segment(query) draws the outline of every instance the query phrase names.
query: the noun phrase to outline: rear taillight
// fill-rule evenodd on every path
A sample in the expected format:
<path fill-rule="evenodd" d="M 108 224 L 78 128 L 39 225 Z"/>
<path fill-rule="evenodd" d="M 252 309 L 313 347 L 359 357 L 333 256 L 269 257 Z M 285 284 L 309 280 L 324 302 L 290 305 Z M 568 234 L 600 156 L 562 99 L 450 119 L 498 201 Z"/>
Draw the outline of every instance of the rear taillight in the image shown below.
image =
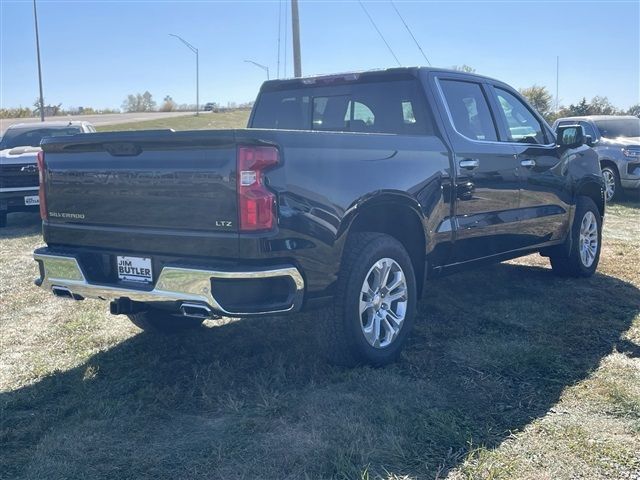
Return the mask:
<path fill-rule="evenodd" d="M 46 201 L 44 176 L 45 178 L 45 169 L 44 152 L 40 151 L 37 156 L 37 163 L 39 175 L 39 195 L 40 215 L 42 220 L 46 220 L 48 217 Z"/>
<path fill-rule="evenodd" d="M 266 146 L 240 146 L 237 151 L 237 183 L 239 218 L 239 231 L 252 231 L 269 230 L 273 228 L 275 223 L 275 195 L 264 184 L 263 172 L 279 163 L 279 156 L 277 148 Z"/>

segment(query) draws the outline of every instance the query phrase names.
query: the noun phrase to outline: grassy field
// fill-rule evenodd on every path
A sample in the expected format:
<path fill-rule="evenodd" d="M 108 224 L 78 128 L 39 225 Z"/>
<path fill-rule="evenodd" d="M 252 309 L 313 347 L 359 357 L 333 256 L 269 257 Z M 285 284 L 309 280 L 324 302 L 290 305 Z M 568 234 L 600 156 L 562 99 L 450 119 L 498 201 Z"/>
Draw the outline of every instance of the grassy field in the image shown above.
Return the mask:
<path fill-rule="evenodd" d="M 162 129 L 186 130 L 219 129 L 244 128 L 249 117 L 250 110 L 236 110 L 228 112 L 221 112 L 217 113 L 209 112 L 202 112 L 199 116 L 190 115 L 137 122 L 96 127 L 98 131 L 112 131 Z"/>
<path fill-rule="evenodd" d="M 313 315 L 207 322 L 202 330 L 173 338 L 139 332 L 125 317 L 108 315 L 106 303 L 88 300 L 76 303 L 56 299 L 31 284 L 37 269 L 30 252 L 42 243 L 37 215 L 19 214 L 9 216 L 9 227 L 0 231 L 0 408 L 0 478 L 33 479 L 170 479 L 316 479 L 639 479 L 640 473 L 640 202 L 609 205 L 599 272 L 590 279 L 559 279 L 552 275 L 547 260 L 537 255 L 433 281 L 420 305 L 415 330 L 399 362 L 384 369 L 330 367 L 321 360 L 314 340 Z"/>

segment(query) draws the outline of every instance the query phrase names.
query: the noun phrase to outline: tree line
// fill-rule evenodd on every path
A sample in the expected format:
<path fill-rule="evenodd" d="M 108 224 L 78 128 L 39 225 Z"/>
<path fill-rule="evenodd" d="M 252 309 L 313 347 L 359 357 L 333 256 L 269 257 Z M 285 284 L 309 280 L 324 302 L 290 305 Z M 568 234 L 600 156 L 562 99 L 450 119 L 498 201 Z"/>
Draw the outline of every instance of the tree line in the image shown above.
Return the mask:
<path fill-rule="evenodd" d="M 578 103 L 565 106 L 560 106 L 556 112 L 553 106 L 553 97 L 545 86 L 534 85 L 530 87 L 520 89 L 520 92 L 529 102 L 549 123 L 553 123 L 556 119 L 564 117 L 592 115 L 633 115 L 640 118 L 640 103 L 633 105 L 627 110 L 619 109 L 612 104 L 606 96 L 594 96 L 589 102 L 584 96 Z"/>

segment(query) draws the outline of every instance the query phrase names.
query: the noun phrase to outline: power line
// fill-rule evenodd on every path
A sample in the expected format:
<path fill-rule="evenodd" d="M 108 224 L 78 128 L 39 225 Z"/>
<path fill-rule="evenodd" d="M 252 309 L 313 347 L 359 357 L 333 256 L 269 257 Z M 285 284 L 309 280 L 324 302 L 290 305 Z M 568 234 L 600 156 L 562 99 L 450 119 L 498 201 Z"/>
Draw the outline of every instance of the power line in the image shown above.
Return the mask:
<path fill-rule="evenodd" d="M 358 2 L 365 13 L 369 19 L 375 29 L 383 41 L 394 58 L 399 66 L 401 66 L 401 64 L 398 58 L 392 49 L 382 33 L 377 26 L 375 22 L 361 1 L 362 0 L 358 0 Z"/>
<path fill-rule="evenodd" d="M 399 17 L 418 48 L 429 66 L 431 66 L 431 63 L 424 52 L 419 43 L 406 22 L 397 8 L 393 0 L 390 0 L 390 2 Z"/>

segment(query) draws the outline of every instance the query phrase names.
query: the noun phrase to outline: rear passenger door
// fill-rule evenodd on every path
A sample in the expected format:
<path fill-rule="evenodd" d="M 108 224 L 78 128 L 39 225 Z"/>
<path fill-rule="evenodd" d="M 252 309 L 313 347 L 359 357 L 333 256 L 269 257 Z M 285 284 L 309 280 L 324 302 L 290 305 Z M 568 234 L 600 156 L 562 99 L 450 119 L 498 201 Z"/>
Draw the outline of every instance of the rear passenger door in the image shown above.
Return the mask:
<path fill-rule="evenodd" d="M 490 108 L 487 86 L 481 79 L 454 74 L 438 75 L 434 77 L 440 110 L 444 115 L 443 122 L 453 149 L 455 172 L 455 214 L 454 218 L 455 242 L 453 252 L 453 263 L 468 261 L 502 253 L 513 249 L 515 240 L 518 236 L 517 211 L 519 203 L 519 193 L 518 162 L 515 158 L 513 144 L 500 141 L 499 133 L 493 113 Z"/>
<path fill-rule="evenodd" d="M 555 137 L 546 123 L 524 100 L 517 92 L 502 84 L 492 84 L 490 88 L 501 136 L 514 147 L 518 165 L 521 185 L 519 219 L 520 242 L 523 247 L 535 246 L 561 239 L 568 228 L 569 214 L 572 192 L 568 182 L 562 154 L 566 149 L 560 149 L 556 144 Z"/>

